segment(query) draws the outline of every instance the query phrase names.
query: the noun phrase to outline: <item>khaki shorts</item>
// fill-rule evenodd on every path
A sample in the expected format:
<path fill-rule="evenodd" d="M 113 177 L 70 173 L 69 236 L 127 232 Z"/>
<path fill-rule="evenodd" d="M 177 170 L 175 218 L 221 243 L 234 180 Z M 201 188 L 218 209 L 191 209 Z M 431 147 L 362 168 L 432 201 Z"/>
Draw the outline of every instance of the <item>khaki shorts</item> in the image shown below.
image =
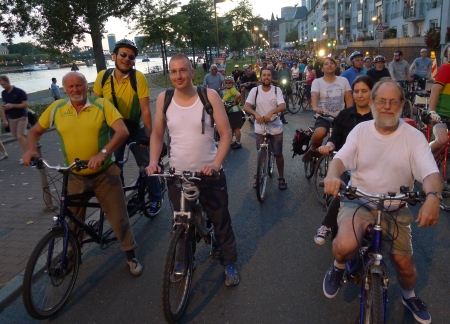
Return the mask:
<path fill-rule="evenodd" d="M 405 207 L 389 213 L 382 213 L 382 226 L 383 230 L 382 235 L 382 241 L 381 248 L 383 252 L 390 254 L 409 256 L 413 256 L 411 229 L 410 224 L 414 219 L 408 208 Z M 344 218 L 355 216 L 375 224 L 377 215 L 377 211 L 361 205 L 356 199 L 351 201 L 345 200 L 341 204 L 337 220 L 338 226 Z"/>
<path fill-rule="evenodd" d="M 8 120 L 11 134 L 12 137 L 17 138 L 18 135 L 25 135 L 27 134 L 28 116 L 18 118 L 14 119 L 10 119 Z"/>
<path fill-rule="evenodd" d="M 281 134 L 271 135 L 268 137 L 269 145 L 269 152 L 270 152 L 276 156 L 282 156 L 283 142 L 283 133 L 279 133 Z M 263 141 L 264 140 L 263 135 L 255 133 L 256 143 L 256 149 L 259 150 L 260 146 L 260 145 Z"/>

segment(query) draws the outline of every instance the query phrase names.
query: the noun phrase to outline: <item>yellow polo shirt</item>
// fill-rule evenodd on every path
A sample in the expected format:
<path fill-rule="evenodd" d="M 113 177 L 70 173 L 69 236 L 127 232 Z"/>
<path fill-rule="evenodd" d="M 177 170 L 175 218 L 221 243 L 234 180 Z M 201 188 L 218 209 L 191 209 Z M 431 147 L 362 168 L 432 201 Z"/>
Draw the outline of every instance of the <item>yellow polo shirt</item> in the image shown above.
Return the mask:
<path fill-rule="evenodd" d="M 129 75 L 123 78 L 118 85 L 116 78 L 113 77 L 115 94 L 118 106 L 117 108 L 122 115 L 124 119 L 129 119 L 135 122 L 139 123 L 141 113 L 139 99 L 149 97 L 149 87 L 145 76 L 140 72 L 136 70 L 137 90 L 137 94 L 132 88 Z M 109 100 L 114 106 L 114 101 L 111 94 L 111 78 L 108 77 L 103 87 L 101 87 L 101 81 L 106 70 L 103 70 L 98 73 L 93 89 L 95 93 Z"/>
<path fill-rule="evenodd" d="M 77 158 L 81 160 L 89 160 L 94 156 L 98 154 L 110 140 L 110 126 L 117 120 L 123 118 L 120 114 L 108 100 L 101 98 L 88 97 L 85 107 L 78 113 L 75 108 L 71 105 L 69 98 L 58 100 L 51 104 L 43 113 L 39 119 L 39 124 L 46 129 L 55 126 L 61 141 L 61 145 L 64 158 L 64 162 L 66 166 L 70 164 Z M 102 166 L 95 170 L 85 169 L 78 172 L 72 171 L 79 175 L 87 175 L 94 174 L 101 171 L 114 162 L 113 154 L 109 154 Z"/>

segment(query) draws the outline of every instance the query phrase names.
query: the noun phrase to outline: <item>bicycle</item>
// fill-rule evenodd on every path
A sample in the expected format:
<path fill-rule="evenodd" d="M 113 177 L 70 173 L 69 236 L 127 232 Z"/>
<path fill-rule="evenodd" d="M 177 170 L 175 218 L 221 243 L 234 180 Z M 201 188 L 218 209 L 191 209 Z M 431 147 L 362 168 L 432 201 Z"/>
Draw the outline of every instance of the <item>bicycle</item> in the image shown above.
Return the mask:
<path fill-rule="evenodd" d="M 274 157 L 273 153 L 269 151 L 269 144 L 268 140 L 271 135 L 267 133 L 267 125 L 265 122 L 263 125 L 262 137 L 263 135 L 263 142 L 259 145 L 257 161 L 257 171 L 255 179 L 256 187 L 256 191 L 257 199 L 261 202 L 263 202 L 265 198 L 267 178 L 272 176 L 273 172 L 274 164 Z"/>
<path fill-rule="evenodd" d="M 181 318 L 188 302 L 194 267 L 194 256 L 196 249 L 196 244 L 203 238 L 205 243 L 210 245 L 210 257 L 215 260 L 221 259 L 221 254 L 219 246 L 214 236 L 214 230 L 213 226 L 209 221 L 198 200 L 200 192 L 194 183 L 206 176 L 195 172 L 186 171 L 180 172 L 176 172 L 174 168 L 170 168 L 169 171 L 163 174 L 155 174 L 149 175 L 160 177 L 164 179 L 172 179 L 181 183 L 180 210 L 173 213 L 173 227 L 171 233 L 171 239 L 165 262 L 162 289 L 162 300 L 164 316 L 168 322 L 175 323 Z M 214 171 L 213 174 L 217 179 L 220 175 Z M 178 268 L 181 263 L 182 268 Z"/>
<path fill-rule="evenodd" d="M 68 195 L 68 181 L 70 172 L 74 169 L 78 171 L 87 168 L 88 161 L 77 159 L 67 167 L 58 166 L 51 166 L 46 160 L 34 158 L 31 162 L 38 168 L 46 167 L 62 174 L 62 190 L 59 198 L 60 206 L 58 214 L 53 216 L 53 225 L 50 231 L 41 239 L 33 250 L 26 266 L 23 281 L 23 301 L 26 309 L 30 316 L 36 319 L 46 319 L 57 313 L 66 303 L 74 287 L 81 262 L 81 246 L 88 243 L 94 242 L 105 248 L 117 241 L 117 237 L 111 237 L 112 229 L 103 232 L 105 215 L 99 203 L 85 202 L 79 202 L 78 200 L 91 197 L 89 193 Z M 142 169 L 134 185 L 124 187 L 124 193 L 133 192 L 127 198 L 127 208 L 130 218 L 139 212 L 147 217 L 151 217 L 148 212 L 149 204 L 147 197 L 147 186 L 144 180 L 145 174 Z M 76 216 L 68 207 L 91 207 L 100 209 L 99 220 L 90 220 L 87 224 Z M 66 216 L 90 237 L 79 241 L 75 233 L 71 231 Z M 162 164 L 163 153 L 160 158 L 160 167 Z"/>
<path fill-rule="evenodd" d="M 386 323 L 387 295 L 387 291 L 389 280 L 388 270 L 383 259 L 383 255 L 381 251 L 382 233 L 382 213 L 385 212 L 385 203 L 390 203 L 393 201 L 397 201 L 414 205 L 418 202 L 424 202 L 427 196 L 422 192 L 415 192 L 404 186 L 400 187 L 400 194 L 398 195 L 394 192 L 389 192 L 386 194 L 371 194 L 355 187 L 342 185 L 339 196 L 344 196 L 351 200 L 358 198 L 363 198 L 365 203 L 368 201 L 376 205 L 377 216 L 375 224 L 369 226 L 364 237 L 360 247 L 354 259 L 346 263 L 346 267 L 342 281 L 343 283 L 352 282 L 358 284 L 361 290 L 360 295 L 360 304 L 359 319 L 358 323 L 363 324 L 371 324 Z M 450 209 L 447 205 L 441 202 L 440 207 L 445 210 Z M 323 187 L 323 181 L 320 185 Z"/>
<path fill-rule="evenodd" d="M 284 101 L 285 101 L 286 108 L 289 112 L 293 114 L 297 113 L 300 109 L 300 106 L 296 108 L 294 104 L 291 105 L 289 104 L 290 98 L 293 95 L 288 95 L 288 90 L 291 86 L 289 82 L 285 79 L 283 79 L 280 84 L 280 87 L 282 91 Z"/>
<path fill-rule="evenodd" d="M 397 81 L 397 82 L 403 89 L 405 97 L 405 102 L 403 106 L 401 117 L 404 118 L 412 118 L 413 114 L 413 108 L 415 97 L 415 95 L 422 89 L 418 86 L 418 82 L 416 81 L 400 80 L 401 81 Z"/>
<path fill-rule="evenodd" d="M 325 208 L 331 200 L 331 196 L 324 193 L 323 188 L 319 185 L 324 179 L 327 175 L 329 164 L 332 159 L 334 155 L 321 155 L 317 160 L 315 164 L 314 171 L 314 179 L 316 196 L 318 200 L 323 206 Z M 334 124 L 334 117 L 330 115 L 325 114 L 319 115 L 315 118 L 322 118 L 326 120 L 329 124 L 328 136 L 327 139 L 331 137 Z"/>
<path fill-rule="evenodd" d="M 316 164 L 318 160 L 317 154 L 315 154 L 313 158 L 309 161 L 305 162 L 303 162 L 305 177 L 309 180 L 313 177 Z M 306 152 L 311 148 L 312 142 L 312 136 L 311 136 L 308 143 L 307 148 L 305 151 Z M 310 132 L 312 135 L 315 129 L 314 127 L 308 127 L 309 132 Z"/>
<path fill-rule="evenodd" d="M 295 112 L 291 112 L 290 110 L 291 113 L 295 113 L 302 109 L 306 110 L 308 107 L 308 101 L 306 97 L 305 84 L 305 82 L 303 81 L 296 81 L 295 84 L 298 85 L 298 89 L 295 95 L 294 94 L 295 97 L 294 101 L 299 107 L 299 109 Z"/>

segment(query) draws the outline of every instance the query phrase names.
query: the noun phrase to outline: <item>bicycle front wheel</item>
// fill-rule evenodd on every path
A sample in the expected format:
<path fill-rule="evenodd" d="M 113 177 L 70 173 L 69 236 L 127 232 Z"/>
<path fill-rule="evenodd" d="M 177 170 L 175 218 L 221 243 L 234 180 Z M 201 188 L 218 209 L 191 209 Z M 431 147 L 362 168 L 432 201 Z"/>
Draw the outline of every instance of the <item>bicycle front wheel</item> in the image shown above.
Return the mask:
<path fill-rule="evenodd" d="M 162 292 L 163 311 L 166 319 L 169 323 L 175 323 L 180 319 L 183 314 L 188 301 L 190 288 L 192 279 L 193 265 L 193 251 L 192 244 L 195 244 L 195 240 L 189 238 L 182 226 L 179 226 L 173 233 L 166 259 L 164 270 Z"/>
<path fill-rule="evenodd" d="M 450 198 L 446 197 L 450 197 L 450 170 L 448 158 L 446 163 L 444 163 L 444 155 L 441 155 L 437 161 L 437 165 L 443 182 L 443 204 L 450 207 Z"/>
<path fill-rule="evenodd" d="M 268 176 L 271 177 L 272 177 L 274 168 L 275 159 L 273 154 L 269 152 L 268 157 L 269 158 L 268 165 Z"/>
<path fill-rule="evenodd" d="M 256 176 L 256 191 L 257 197 L 260 202 L 263 202 L 265 198 L 266 185 L 267 179 L 267 175 L 268 163 L 267 152 L 268 154 L 267 148 L 263 148 L 258 151 L 257 173 Z"/>
<path fill-rule="evenodd" d="M 331 160 L 331 156 L 321 156 L 317 163 L 317 164 L 314 171 L 314 179 L 316 192 L 316 196 L 319 202 L 324 206 L 328 204 L 331 199 L 331 196 L 324 193 L 324 188 L 320 187 L 320 183 L 324 181 L 324 179 L 327 175 L 329 161 Z"/>
<path fill-rule="evenodd" d="M 291 104 L 289 105 L 286 101 L 286 108 L 290 113 L 295 114 L 299 112 L 300 108 L 300 106 L 295 106 L 295 104 Z M 289 98 L 286 98 L 286 100 L 289 100 Z"/>
<path fill-rule="evenodd" d="M 26 266 L 23 282 L 23 301 L 26 309 L 30 316 L 36 319 L 42 320 L 48 318 L 56 313 L 63 307 L 74 287 L 77 278 L 81 257 L 81 251 L 77 240 L 74 234 L 70 232 L 68 241 L 66 256 L 64 265 L 62 259 L 65 234 L 64 229 L 53 229 L 42 238 L 34 249 Z"/>
<path fill-rule="evenodd" d="M 383 324 L 384 322 L 383 292 L 382 280 L 379 273 L 370 273 L 370 281 L 368 289 L 366 289 L 366 297 L 364 303 L 364 323 L 377 324 Z"/>

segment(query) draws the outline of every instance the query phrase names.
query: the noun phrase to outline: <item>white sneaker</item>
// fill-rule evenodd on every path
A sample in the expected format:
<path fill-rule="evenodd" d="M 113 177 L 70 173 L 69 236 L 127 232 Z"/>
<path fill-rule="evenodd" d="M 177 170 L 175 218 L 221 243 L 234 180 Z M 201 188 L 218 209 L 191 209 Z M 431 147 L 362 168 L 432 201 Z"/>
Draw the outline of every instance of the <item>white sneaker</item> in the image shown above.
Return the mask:
<path fill-rule="evenodd" d="M 331 233 L 331 229 L 323 225 L 320 225 L 322 226 L 318 228 L 317 231 L 316 235 L 314 237 L 315 242 L 320 245 L 323 245 L 326 241 L 327 236 Z"/>
<path fill-rule="evenodd" d="M 134 276 L 139 276 L 142 274 L 143 270 L 142 266 L 140 264 L 136 258 L 134 258 L 132 259 L 127 261 L 128 266 L 129 264 L 131 274 Z"/>
<path fill-rule="evenodd" d="M 20 166 L 21 165 L 23 165 L 23 160 L 21 158 L 19 161 Z"/>
<path fill-rule="evenodd" d="M 0 154 L 0 161 L 8 158 L 8 155 L 6 154 Z"/>

